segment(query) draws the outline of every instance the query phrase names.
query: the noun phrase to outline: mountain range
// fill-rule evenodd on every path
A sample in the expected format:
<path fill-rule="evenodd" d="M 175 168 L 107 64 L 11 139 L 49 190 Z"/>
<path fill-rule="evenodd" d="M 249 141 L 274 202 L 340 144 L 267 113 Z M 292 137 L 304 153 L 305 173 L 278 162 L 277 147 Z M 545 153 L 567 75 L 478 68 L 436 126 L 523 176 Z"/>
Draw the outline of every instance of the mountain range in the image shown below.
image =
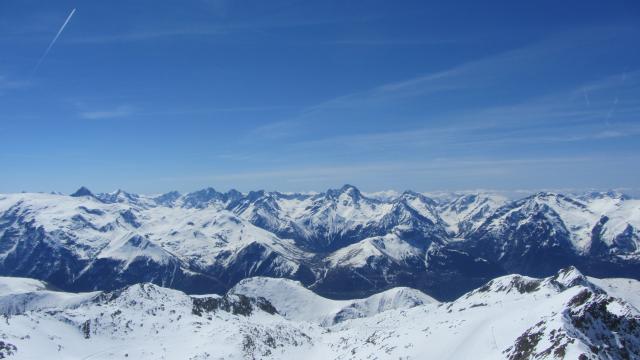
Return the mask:
<path fill-rule="evenodd" d="M 542 192 L 515 200 L 490 192 L 460 193 L 437 196 L 410 191 L 380 195 L 363 193 L 354 186 L 347 186 L 311 194 L 253 191 L 245 194 L 235 190 L 220 192 L 210 188 L 184 194 L 176 192 L 150 196 L 119 191 L 97 194 L 84 187 L 70 195 L 35 193 L 0 194 L 0 275 L 34 278 L 66 291 L 111 291 L 139 283 L 149 283 L 194 294 L 225 294 L 244 279 L 260 276 L 295 280 L 316 293 L 335 300 L 361 298 L 396 287 L 408 287 L 420 290 L 440 301 L 451 301 L 494 278 L 513 273 L 537 277 L 547 277 L 568 266 L 576 266 L 588 276 L 640 278 L 640 201 L 617 192 L 593 192 L 577 194 Z"/>

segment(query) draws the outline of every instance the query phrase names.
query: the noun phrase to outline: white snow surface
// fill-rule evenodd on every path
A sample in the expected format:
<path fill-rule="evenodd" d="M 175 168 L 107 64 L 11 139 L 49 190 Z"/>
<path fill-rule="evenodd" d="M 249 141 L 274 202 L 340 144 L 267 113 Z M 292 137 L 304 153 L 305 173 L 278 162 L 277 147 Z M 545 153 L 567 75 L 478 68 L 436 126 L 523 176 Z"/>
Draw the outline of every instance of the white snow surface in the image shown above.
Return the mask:
<path fill-rule="evenodd" d="M 408 258 L 415 258 L 424 259 L 425 255 L 425 251 L 403 240 L 395 232 L 388 235 L 368 238 L 340 249 L 330 254 L 326 259 L 327 263 L 332 267 L 352 267 L 357 268 L 362 267 L 368 264 L 371 259 L 382 258 L 388 259 L 397 263 L 401 263 Z"/>
<path fill-rule="evenodd" d="M 272 314 L 256 308 L 249 316 L 218 309 L 198 314 L 194 311 L 193 298 L 181 292 L 148 284 L 133 285 L 117 292 L 93 295 L 90 299 L 43 308 L 33 307 L 21 313 L 6 313 L 0 327 L 4 346 L 0 351 L 17 359 L 55 358 L 60 359 L 236 359 L 250 358 L 271 359 L 481 359 L 507 359 L 524 337 L 532 344 L 532 359 L 556 359 L 555 350 L 561 348 L 564 358 L 576 359 L 582 354 L 592 354 L 591 347 L 607 345 L 610 353 L 599 358 L 622 359 L 614 344 L 624 340 L 633 358 L 639 356 L 640 333 L 636 330 L 618 334 L 597 316 L 614 317 L 640 323 L 640 314 L 627 297 L 637 295 L 637 282 L 632 284 L 623 279 L 588 279 L 574 269 L 567 269 L 550 278 L 537 279 L 515 275 L 504 276 L 449 303 L 440 303 L 414 290 L 398 288 L 361 300 L 335 301 L 319 297 L 295 282 L 280 279 L 258 278 L 248 279 L 237 285 L 228 297 L 239 302 L 239 295 L 260 296 L 269 300 L 280 313 Z M 337 321 L 326 321 L 329 316 L 343 313 L 353 308 L 362 316 L 344 317 Z M 588 313 L 587 329 L 570 320 Z M 604 308 L 608 315 L 591 312 L 590 304 L 606 304 Z M 15 287 L 17 291 L 29 290 L 29 281 L 17 280 L 24 284 Z M 32 293 L 49 292 L 31 287 Z M 203 301 L 208 296 L 197 296 Z"/>
<path fill-rule="evenodd" d="M 449 232 L 457 236 L 463 236 L 476 229 L 496 210 L 508 202 L 508 198 L 499 194 L 479 192 L 470 194 L 455 194 L 450 198 L 439 205 L 438 209 L 440 217 L 444 220 L 447 225 Z"/>
<path fill-rule="evenodd" d="M 42 281 L 28 278 L 10 277 L 0 277 L 0 313 L 5 314 L 18 314 L 26 311 L 50 309 L 63 308 L 69 307 L 80 304 L 98 295 L 100 292 L 80 293 L 71 293 L 51 290 L 51 286 Z"/>
<path fill-rule="evenodd" d="M 295 248 L 292 241 L 279 238 L 273 234 L 252 224 L 221 207 L 212 206 L 201 209 L 157 206 L 153 207 L 138 207 L 126 202 L 104 203 L 91 196 L 75 197 L 60 195 L 33 193 L 0 195 L 0 212 L 12 211 L 22 217 L 25 222 L 33 222 L 35 226 L 41 226 L 49 233 L 65 235 L 51 237 L 57 242 L 53 245 L 63 247 L 78 255 L 80 259 L 110 258 L 125 261 L 125 266 L 141 256 L 163 264 L 173 258 L 198 266 L 207 267 L 219 262 L 225 263 L 233 260 L 235 254 L 250 245 L 256 243 L 281 256 L 281 274 L 296 272 L 298 261 L 308 255 Z M 216 258 L 220 253 L 231 254 L 223 259 Z"/>

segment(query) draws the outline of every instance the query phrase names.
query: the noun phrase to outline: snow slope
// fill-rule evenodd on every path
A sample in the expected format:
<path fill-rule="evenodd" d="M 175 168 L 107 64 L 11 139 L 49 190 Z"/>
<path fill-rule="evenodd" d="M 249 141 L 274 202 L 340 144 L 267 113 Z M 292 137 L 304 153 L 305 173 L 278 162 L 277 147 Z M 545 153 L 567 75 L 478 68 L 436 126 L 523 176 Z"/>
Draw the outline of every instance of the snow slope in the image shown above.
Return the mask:
<path fill-rule="evenodd" d="M 86 301 L 70 305 L 62 304 L 55 308 L 35 309 L 19 314 L 5 314 L 5 320 L 0 323 L 0 354 L 16 359 L 58 358 L 63 359 L 300 359 L 507 359 L 634 359 L 640 357 L 640 312 L 625 299 L 638 286 L 619 280 L 585 278 L 576 268 L 567 268 L 550 277 L 540 279 L 517 275 L 501 276 L 452 302 L 439 303 L 411 289 L 396 289 L 362 300 L 332 301 L 315 295 L 296 282 L 280 279 L 258 278 L 244 280 L 225 296 L 189 296 L 181 292 L 148 284 L 133 285 L 116 291 L 99 293 Z M 365 316 L 343 317 L 339 321 L 327 322 L 323 314 L 339 314 L 346 309 L 357 309 Z"/>
<path fill-rule="evenodd" d="M 394 288 L 364 299 L 350 300 L 333 300 L 322 297 L 307 289 L 300 283 L 292 280 L 260 277 L 245 279 L 229 290 L 233 294 L 241 294 L 253 297 L 264 297 L 277 308 L 280 314 L 291 320 L 314 322 L 323 325 L 329 325 L 350 319 L 373 316 L 382 312 L 394 309 L 406 309 L 420 305 L 437 302 L 436 300 L 417 290 L 406 288 Z"/>
<path fill-rule="evenodd" d="M 48 286 L 45 282 L 38 280 L 28 278 L 10 277 L 0 277 L 0 296 L 11 294 L 19 294 L 31 292 L 44 290 L 48 288 Z"/>
<path fill-rule="evenodd" d="M 589 277 L 589 281 L 604 290 L 612 296 L 623 299 L 640 310 L 640 281 L 632 279 L 618 278 L 610 278 L 600 279 Z"/>

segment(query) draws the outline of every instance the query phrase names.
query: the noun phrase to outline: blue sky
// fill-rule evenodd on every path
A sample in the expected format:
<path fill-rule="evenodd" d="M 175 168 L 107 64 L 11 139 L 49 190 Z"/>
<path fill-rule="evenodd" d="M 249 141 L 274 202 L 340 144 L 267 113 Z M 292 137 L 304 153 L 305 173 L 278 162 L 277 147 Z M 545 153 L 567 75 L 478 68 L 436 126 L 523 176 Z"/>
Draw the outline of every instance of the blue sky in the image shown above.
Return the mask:
<path fill-rule="evenodd" d="M 69 192 L 83 184 L 98 192 L 121 188 L 138 192 L 188 191 L 204 187 L 293 191 L 320 190 L 350 182 L 368 191 L 411 188 L 415 190 L 639 188 L 640 167 L 640 2 L 636 1 L 438 2 L 416 1 L 239 1 L 209 0 L 187 1 L 51 1 L 5 0 L 0 3 L 0 192 L 55 190 Z M 77 10 L 43 59 L 43 54 L 73 9 Z"/>

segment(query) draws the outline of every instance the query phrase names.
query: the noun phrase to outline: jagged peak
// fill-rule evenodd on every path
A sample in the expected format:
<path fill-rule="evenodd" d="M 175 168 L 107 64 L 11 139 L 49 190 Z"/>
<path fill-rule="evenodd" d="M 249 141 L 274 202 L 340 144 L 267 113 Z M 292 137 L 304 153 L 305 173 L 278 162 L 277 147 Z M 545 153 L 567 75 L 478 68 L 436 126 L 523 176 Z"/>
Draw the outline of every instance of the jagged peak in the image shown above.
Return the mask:
<path fill-rule="evenodd" d="M 464 296 L 468 297 L 474 294 L 490 292 L 495 293 L 510 293 L 515 292 L 522 294 L 534 292 L 539 290 L 542 280 L 521 275 L 513 274 L 515 275 L 508 275 L 496 278 L 490 281 L 481 287 Z"/>
<path fill-rule="evenodd" d="M 171 299 L 188 299 L 188 296 L 181 291 L 167 288 L 148 282 L 147 282 L 128 285 L 111 291 L 104 291 L 94 297 L 93 302 L 103 304 L 115 302 L 130 303 L 130 300 L 137 300 L 133 304 L 142 300 Z"/>
<path fill-rule="evenodd" d="M 431 206 L 436 206 L 437 204 L 435 200 L 424 194 L 410 190 L 405 190 L 396 200 L 414 199 L 415 198 L 419 199 L 425 203 L 429 204 Z"/>
<path fill-rule="evenodd" d="M 555 199 L 561 197 L 562 195 L 558 193 L 549 191 L 539 191 L 525 198 L 526 199 L 536 200 L 537 199 L 544 200 L 551 199 Z"/>
<path fill-rule="evenodd" d="M 258 190 L 256 191 L 252 190 L 246 196 L 248 200 L 253 201 L 254 201 L 261 197 L 265 196 L 266 192 L 263 190 Z"/>
<path fill-rule="evenodd" d="M 238 197 L 238 198 L 243 196 L 245 195 L 241 192 L 237 190 L 232 188 L 226 192 L 226 195 L 232 197 Z"/>
<path fill-rule="evenodd" d="M 548 282 L 553 284 L 557 286 L 563 290 L 571 287 L 578 286 L 583 286 L 591 288 L 595 286 L 574 266 L 569 266 L 558 271 L 557 274 L 549 278 L 548 277 Z"/>
<path fill-rule="evenodd" d="M 353 185 L 349 184 L 344 184 L 340 190 L 340 191 L 344 192 L 348 192 L 353 191 L 359 192 L 359 189 Z"/>
<path fill-rule="evenodd" d="M 126 191 L 126 190 L 121 189 L 117 189 L 114 193 L 114 195 L 119 196 L 121 195 L 130 198 L 138 198 L 139 196 L 138 194 Z"/>
<path fill-rule="evenodd" d="M 545 278 L 536 278 L 515 274 L 499 277 L 492 280 L 483 286 L 467 294 L 465 299 L 475 294 L 491 292 L 496 293 L 516 293 L 523 294 L 536 292 L 540 290 L 545 289 L 555 292 L 561 292 L 567 289 L 577 286 L 582 286 L 590 289 L 595 292 L 602 292 L 599 288 L 588 280 L 575 266 L 570 266 L 560 270 L 555 275 Z"/>
<path fill-rule="evenodd" d="M 224 194 L 217 191 L 213 187 L 208 187 L 203 189 L 191 192 L 183 196 L 183 206 L 190 208 L 204 208 L 209 206 L 213 200 L 220 200 L 224 198 Z"/>
<path fill-rule="evenodd" d="M 188 193 L 187 196 L 197 196 L 210 195 L 221 194 L 212 187 L 208 187 Z"/>
<path fill-rule="evenodd" d="M 140 196 L 137 194 L 128 192 L 122 189 L 118 189 L 109 193 L 102 193 L 95 196 L 105 202 L 115 202 L 132 201 L 136 201 L 140 199 Z"/>
<path fill-rule="evenodd" d="M 175 203 L 182 195 L 181 193 L 175 190 L 159 195 L 158 195 L 152 198 L 152 200 L 156 202 L 158 204 L 171 207 L 175 205 Z"/>

